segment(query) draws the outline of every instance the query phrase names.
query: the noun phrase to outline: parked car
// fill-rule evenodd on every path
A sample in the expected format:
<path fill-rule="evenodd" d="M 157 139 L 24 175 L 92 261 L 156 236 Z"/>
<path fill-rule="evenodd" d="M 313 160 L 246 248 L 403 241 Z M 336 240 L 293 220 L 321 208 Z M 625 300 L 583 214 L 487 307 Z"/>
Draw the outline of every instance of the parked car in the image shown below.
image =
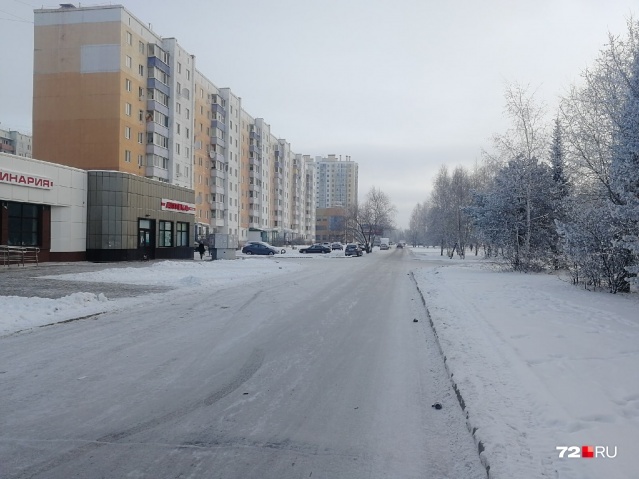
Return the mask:
<path fill-rule="evenodd" d="M 298 251 L 301 253 L 329 253 L 332 251 L 331 250 L 330 246 L 326 246 L 322 244 L 313 244 L 313 245 L 303 248 L 302 248 Z"/>
<path fill-rule="evenodd" d="M 334 242 L 333 244 L 332 242 L 331 249 L 334 250 L 343 250 L 343 248 L 342 244 L 338 242 Z"/>
<path fill-rule="evenodd" d="M 242 253 L 249 255 L 272 255 L 280 253 L 280 250 L 274 247 L 267 243 L 263 242 L 250 242 L 245 245 L 242 249 Z"/>
<path fill-rule="evenodd" d="M 358 244 L 347 244 L 344 252 L 345 256 L 362 256 L 363 252 L 363 251 Z"/>

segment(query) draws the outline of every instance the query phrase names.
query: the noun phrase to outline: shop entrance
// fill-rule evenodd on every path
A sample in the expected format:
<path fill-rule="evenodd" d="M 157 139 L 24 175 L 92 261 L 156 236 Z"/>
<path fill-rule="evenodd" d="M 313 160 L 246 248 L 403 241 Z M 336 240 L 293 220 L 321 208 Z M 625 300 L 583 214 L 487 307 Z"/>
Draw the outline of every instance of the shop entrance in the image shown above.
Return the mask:
<path fill-rule="evenodd" d="M 147 260 L 155 259 L 155 220 L 139 219 L 138 234 L 138 248 L 140 259 Z"/>

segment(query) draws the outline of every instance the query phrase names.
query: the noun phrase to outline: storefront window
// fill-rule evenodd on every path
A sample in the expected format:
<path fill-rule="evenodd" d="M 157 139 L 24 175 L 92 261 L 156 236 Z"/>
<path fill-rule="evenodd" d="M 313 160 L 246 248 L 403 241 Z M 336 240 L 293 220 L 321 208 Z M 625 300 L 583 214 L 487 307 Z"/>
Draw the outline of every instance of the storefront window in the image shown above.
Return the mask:
<path fill-rule="evenodd" d="M 188 241 L 189 223 L 179 222 L 178 221 L 177 225 L 176 242 L 176 246 L 187 246 L 189 245 Z"/>
<path fill-rule="evenodd" d="M 173 246 L 172 227 L 172 222 L 164 221 L 159 221 L 159 232 L 160 236 L 159 241 L 159 247 L 169 247 Z"/>
<path fill-rule="evenodd" d="M 39 246 L 40 230 L 39 226 L 41 222 L 42 210 L 42 206 L 37 205 L 8 202 L 8 245 L 15 246 Z"/>

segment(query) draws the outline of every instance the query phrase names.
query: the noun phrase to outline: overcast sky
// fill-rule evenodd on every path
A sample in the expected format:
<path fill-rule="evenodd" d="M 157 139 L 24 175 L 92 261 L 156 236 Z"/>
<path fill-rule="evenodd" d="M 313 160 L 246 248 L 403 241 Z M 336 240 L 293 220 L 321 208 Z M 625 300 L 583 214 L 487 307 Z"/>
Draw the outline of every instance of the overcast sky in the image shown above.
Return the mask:
<path fill-rule="evenodd" d="M 188 51 L 196 56 L 196 67 L 218 87 L 228 87 L 243 100 L 243 108 L 254 117 L 263 117 L 277 137 L 287 139 L 296 153 L 325 156 L 329 154 L 350 155 L 359 165 L 359 187 L 360 199 L 374 185 L 388 194 L 398 209 L 397 227 L 406 228 L 412 207 L 428 198 L 433 176 L 443 163 L 451 169 L 458 165 L 471 166 L 481 158 L 481 149 L 490 149 L 492 135 L 504 132 L 508 124 L 503 115 L 505 86 L 511 82 L 532 86 L 553 117 L 559 98 L 597 56 L 607 40 L 608 32 L 623 36 L 627 19 L 637 13 L 637 0 L 384 0 L 185 0 L 181 2 L 130 0 L 120 3 L 162 37 L 174 37 Z M 38 4 L 28 0 L 2 0 L 0 7 L 0 36 L 3 48 L 3 63 L 0 72 L 0 128 L 31 132 L 34 8 L 57 8 L 57 4 Z"/>

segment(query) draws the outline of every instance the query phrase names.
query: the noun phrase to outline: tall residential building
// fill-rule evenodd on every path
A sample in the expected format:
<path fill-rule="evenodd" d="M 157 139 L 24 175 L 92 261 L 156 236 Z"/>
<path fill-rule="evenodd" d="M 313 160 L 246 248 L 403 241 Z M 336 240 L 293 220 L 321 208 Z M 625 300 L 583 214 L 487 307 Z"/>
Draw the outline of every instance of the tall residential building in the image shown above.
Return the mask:
<path fill-rule="evenodd" d="M 342 156 L 332 154 L 325 158 L 317 157 L 315 161 L 316 173 L 315 183 L 316 209 L 338 207 L 348 208 L 357 204 L 358 192 L 358 164 L 351 160 L 350 156 L 346 156 L 342 161 Z"/>
<path fill-rule="evenodd" d="M 28 158 L 32 158 L 32 137 L 14 130 L 8 130 L 0 129 L 0 153 L 6 153 Z"/>
<path fill-rule="evenodd" d="M 195 194 L 195 237 L 221 233 L 236 235 L 240 242 L 247 241 L 252 230 L 266 239 L 303 237 L 308 240 L 314 240 L 314 222 L 302 221 L 302 210 L 308 211 L 308 196 L 313 194 L 314 183 L 293 176 L 296 155 L 286 141 L 277 139 L 264 119 L 253 117 L 243 110 L 241 99 L 228 88 L 219 88 L 196 68 L 196 57 L 181 47 L 175 38 L 162 38 L 120 5 L 75 8 L 72 4 L 61 4 L 60 9 L 35 9 L 35 35 L 33 129 L 34 158 L 90 170 L 112 170 L 130 173 L 193 190 Z M 297 184 L 300 189 L 296 195 L 291 191 Z"/>

